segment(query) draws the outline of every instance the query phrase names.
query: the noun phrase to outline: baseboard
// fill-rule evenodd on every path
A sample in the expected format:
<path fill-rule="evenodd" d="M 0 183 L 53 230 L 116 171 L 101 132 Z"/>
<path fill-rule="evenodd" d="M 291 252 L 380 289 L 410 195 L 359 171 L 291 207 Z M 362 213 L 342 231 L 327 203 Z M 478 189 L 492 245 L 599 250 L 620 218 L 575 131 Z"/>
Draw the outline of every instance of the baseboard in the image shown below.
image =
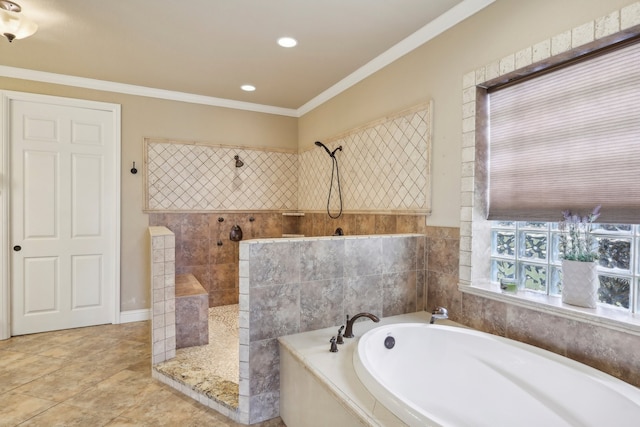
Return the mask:
<path fill-rule="evenodd" d="M 150 309 L 139 309 L 135 310 L 124 311 L 120 313 L 120 323 L 128 323 L 132 322 L 145 321 L 150 319 Z"/>

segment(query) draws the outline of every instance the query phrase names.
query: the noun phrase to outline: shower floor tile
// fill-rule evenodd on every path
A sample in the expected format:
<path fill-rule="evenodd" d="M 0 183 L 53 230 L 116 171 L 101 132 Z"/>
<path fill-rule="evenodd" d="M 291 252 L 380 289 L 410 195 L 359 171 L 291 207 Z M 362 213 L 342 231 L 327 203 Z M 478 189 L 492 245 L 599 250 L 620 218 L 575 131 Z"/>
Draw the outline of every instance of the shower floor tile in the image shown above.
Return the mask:
<path fill-rule="evenodd" d="M 175 358 L 157 365 L 153 368 L 165 375 L 189 387 L 234 409 L 238 407 L 239 350 L 238 326 L 239 306 L 236 304 L 209 308 L 209 344 L 205 345 L 178 349 Z"/>

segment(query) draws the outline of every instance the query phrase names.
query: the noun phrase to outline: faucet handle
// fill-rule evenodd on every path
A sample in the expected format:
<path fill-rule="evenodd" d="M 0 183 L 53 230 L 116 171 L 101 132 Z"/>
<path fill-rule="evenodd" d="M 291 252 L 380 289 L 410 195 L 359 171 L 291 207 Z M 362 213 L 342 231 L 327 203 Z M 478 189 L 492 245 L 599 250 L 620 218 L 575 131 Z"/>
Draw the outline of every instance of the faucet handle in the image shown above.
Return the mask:
<path fill-rule="evenodd" d="M 336 338 L 334 335 L 330 340 L 331 346 L 330 348 L 330 352 L 338 352 L 338 348 L 336 342 Z"/>
<path fill-rule="evenodd" d="M 447 318 L 448 314 L 448 310 L 446 308 L 438 306 L 433 309 L 432 312 L 433 315 L 439 315 L 444 317 L 442 318 Z"/>
<path fill-rule="evenodd" d="M 442 320 L 447 319 L 448 319 L 448 311 L 446 308 L 442 307 L 437 307 L 432 310 L 432 315 L 430 320 L 430 324 L 434 324 L 436 319 Z"/>
<path fill-rule="evenodd" d="M 342 333 L 343 329 L 344 331 L 345 325 L 343 325 L 339 328 L 336 342 L 338 344 L 344 344 L 344 342 Z"/>

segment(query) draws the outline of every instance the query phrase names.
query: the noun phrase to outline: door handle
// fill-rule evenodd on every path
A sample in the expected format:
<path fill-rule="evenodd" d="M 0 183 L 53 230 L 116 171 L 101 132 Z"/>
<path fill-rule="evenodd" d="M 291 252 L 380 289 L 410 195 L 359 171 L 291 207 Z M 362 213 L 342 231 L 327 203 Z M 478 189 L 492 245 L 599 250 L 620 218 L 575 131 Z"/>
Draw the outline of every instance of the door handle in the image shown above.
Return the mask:
<path fill-rule="evenodd" d="M 21 251 L 22 247 L 21 249 L 21 246 L 17 245 L 13 247 L 13 250 L 17 252 Z"/>

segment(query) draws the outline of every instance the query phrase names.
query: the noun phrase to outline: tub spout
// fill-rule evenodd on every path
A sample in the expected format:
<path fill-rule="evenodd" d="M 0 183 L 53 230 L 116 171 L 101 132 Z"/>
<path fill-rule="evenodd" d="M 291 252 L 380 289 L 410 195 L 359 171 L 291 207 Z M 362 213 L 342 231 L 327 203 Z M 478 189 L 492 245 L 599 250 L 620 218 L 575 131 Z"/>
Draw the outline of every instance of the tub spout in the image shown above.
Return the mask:
<path fill-rule="evenodd" d="M 350 319 L 348 314 L 347 319 L 346 328 L 343 336 L 346 338 L 354 338 L 353 329 L 353 324 L 358 318 L 362 317 L 366 317 L 377 323 L 381 320 L 376 316 L 372 314 L 368 313 L 358 313 Z"/>
<path fill-rule="evenodd" d="M 430 322 L 430 324 L 434 324 L 436 320 L 441 320 L 448 319 L 448 311 L 446 308 L 442 307 L 436 307 L 432 312 L 432 316 Z"/>

